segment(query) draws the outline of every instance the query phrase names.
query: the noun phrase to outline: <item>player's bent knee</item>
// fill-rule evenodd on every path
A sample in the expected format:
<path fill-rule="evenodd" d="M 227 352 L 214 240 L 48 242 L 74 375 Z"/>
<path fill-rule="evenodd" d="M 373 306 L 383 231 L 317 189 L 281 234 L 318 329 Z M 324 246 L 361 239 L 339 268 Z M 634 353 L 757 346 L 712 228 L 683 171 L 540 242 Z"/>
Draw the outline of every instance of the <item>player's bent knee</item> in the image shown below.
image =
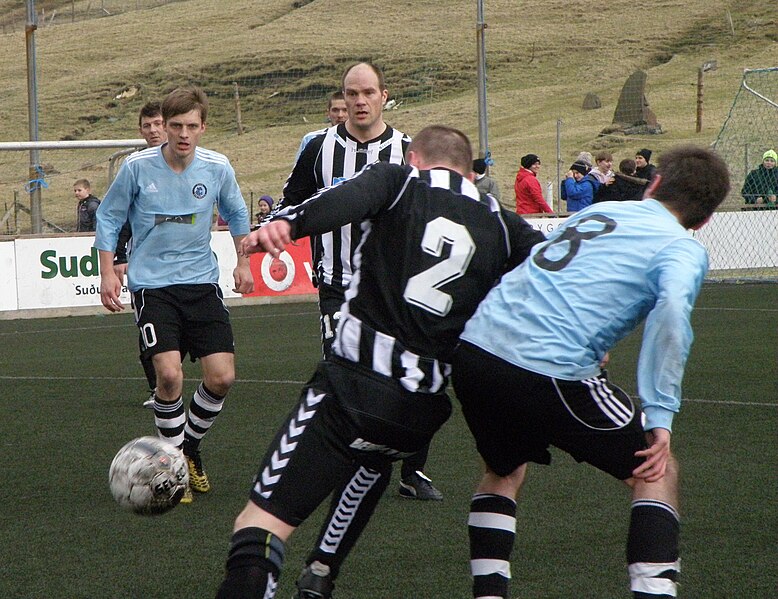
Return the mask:
<path fill-rule="evenodd" d="M 286 542 L 296 528 L 288 524 L 259 507 L 250 500 L 235 520 L 234 531 L 249 528 L 261 528 L 272 533 L 284 542 Z"/>

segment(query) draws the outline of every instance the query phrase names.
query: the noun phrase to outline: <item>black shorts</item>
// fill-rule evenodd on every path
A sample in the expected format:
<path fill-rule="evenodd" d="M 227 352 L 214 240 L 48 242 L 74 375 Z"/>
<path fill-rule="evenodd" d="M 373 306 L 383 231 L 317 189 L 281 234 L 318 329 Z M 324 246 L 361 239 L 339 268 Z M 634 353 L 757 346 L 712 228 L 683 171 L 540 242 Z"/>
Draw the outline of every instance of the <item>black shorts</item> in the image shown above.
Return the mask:
<path fill-rule="evenodd" d="M 332 355 L 332 347 L 334 342 L 336 329 L 340 316 L 340 311 L 345 299 L 345 294 L 346 288 L 338 286 L 334 286 L 321 283 L 319 286 L 319 300 L 321 335 L 323 354 L 325 359 L 329 359 Z"/>
<path fill-rule="evenodd" d="M 176 285 L 155 289 L 141 289 L 132 295 L 136 321 L 140 332 L 142 349 L 141 356 L 146 357 L 169 351 L 188 352 L 193 359 L 221 352 L 234 353 L 234 340 L 227 307 L 224 303 L 221 289 L 216 284 L 200 284 L 196 285 Z"/>
<path fill-rule="evenodd" d="M 511 364 L 469 343 L 462 343 L 455 353 L 452 363 L 454 389 L 479 452 L 491 470 L 501 476 L 508 475 L 525 462 L 549 464 L 552 458 L 547 448 L 552 445 L 568 453 L 579 462 L 586 462 L 621 480 L 631 478 L 633 470 L 644 461 L 634 456 L 635 452 L 646 448 L 647 444 L 641 422 L 642 413 L 625 392 L 602 376 L 580 381 L 566 381 L 537 374 Z"/>
<path fill-rule="evenodd" d="M 252 502 L 292 526 L 298 526 L 337 488 L 361 472 L 364 485 L 369 485 L 376 472 L 388 473 L 393 462 L 415 453 L 428 444 L 434 434 L 451 415 L 451 402 L 445 394 L 420 394 L 407 392 L 396 381 L 335 358 L 320 363 L 314 376 L 303 388 L 300 399 L 277 434 L 264 457 L 251 492 Z"/>

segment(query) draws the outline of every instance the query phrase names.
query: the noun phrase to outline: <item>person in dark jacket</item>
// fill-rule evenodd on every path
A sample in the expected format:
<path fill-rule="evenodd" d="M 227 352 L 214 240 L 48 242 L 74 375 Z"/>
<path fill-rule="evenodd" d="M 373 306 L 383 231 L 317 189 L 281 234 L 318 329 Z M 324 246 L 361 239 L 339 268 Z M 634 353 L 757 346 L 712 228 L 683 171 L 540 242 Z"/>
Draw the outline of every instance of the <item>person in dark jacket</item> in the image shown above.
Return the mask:
<path fill-rule="evenodd" d="M 77 200 L 76 232 L 95 232 L 96 220 L 95 214 L 100 204 L 100 200 L 91 193 L 91 183 L 86 179 L 77 179 L 74 184 L 74 194 Z"/>
<path fill-rule="evenodd" d="M 639 178 L 645 179 L 651 182 L 655 176 L 656 168 L 653 164 L 650 164 L 650 160 L 653 152 L 649 149 L 644 148 L 639 150 L 636 154 L 635 158 L 636 166 L 636 171 L 635 176 Z"/>
<path fill-rule="evenodd" d="M 776 206 L 776 197 L 778 194 L 778 168 L 775 167 L 778 162 L 778 154 L 773 150 L 767 150 L 762 157 L 762 163 L 755 169 L 749 172 L 740 193 L 744 199 L 746 204 L 758 204 L 763 203 L 769 206 Z"/>
<path fill-rule="evenodd" d="M 619 172 L 614 174 L 614 181 L 611 185 L 601 187 L 594 201 L 596 203 L 606 201 L 634 201 L 641 200 L 648 181 L 635 176 L 636 164 L 634 160 L 630 159 L 624 159 L 619 164 Z"/>

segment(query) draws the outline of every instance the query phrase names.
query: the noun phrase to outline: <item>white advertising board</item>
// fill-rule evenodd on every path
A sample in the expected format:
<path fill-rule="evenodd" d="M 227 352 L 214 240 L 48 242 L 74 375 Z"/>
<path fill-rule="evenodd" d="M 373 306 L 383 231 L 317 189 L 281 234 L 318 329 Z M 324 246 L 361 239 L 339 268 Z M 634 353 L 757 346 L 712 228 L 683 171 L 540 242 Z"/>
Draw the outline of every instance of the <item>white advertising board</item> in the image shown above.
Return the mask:
<path fill-rule="evenodd" d="M 17 296 L 15 250 L 15 244 L 12 240 L 7 242 L 0 242 L 0 311 L 13 310 L 17 310 L 18 301 Z"/>
<path fill-rule="evenodd" d="M 18 296 L 18 309 L 32 309 L 100 305 L 99 287 L 100 283 L 98 251 L 92 247 L 94 238 L 90 236 L 75 237 L 26 239 L 16 239 L 16 265 Z M 232 272 L 237 262 L 232 238 L 227 231 L 213 232 L 212 246 L 218 258 L 220 267 L 220 285 L 226 297 L 239 297 L 232 290 L 234 284 Z M 125 305 L 130 305 L 129 291 L 124 286 L 120 298 Z M 17 309 L 13 307 L 0 309 Z"/>

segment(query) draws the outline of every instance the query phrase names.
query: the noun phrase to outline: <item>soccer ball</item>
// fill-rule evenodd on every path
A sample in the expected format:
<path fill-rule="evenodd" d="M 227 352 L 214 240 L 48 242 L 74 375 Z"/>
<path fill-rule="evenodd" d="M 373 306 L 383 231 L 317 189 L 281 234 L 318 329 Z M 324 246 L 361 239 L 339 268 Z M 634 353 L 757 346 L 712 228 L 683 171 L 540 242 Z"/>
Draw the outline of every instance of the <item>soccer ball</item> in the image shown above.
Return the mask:
<path fill-rule="evenodd" d="M 188 468 L 182 451 L 170 443 L 157 437 L 146 436 L 132 440 L 121 448 L 113 459 L 109 471 L 109 483 L 111 492 L 114 498 L 121 507 L 140 515 L 156 515 L 169 511 L 179 503 L 189 482 Z"/>

